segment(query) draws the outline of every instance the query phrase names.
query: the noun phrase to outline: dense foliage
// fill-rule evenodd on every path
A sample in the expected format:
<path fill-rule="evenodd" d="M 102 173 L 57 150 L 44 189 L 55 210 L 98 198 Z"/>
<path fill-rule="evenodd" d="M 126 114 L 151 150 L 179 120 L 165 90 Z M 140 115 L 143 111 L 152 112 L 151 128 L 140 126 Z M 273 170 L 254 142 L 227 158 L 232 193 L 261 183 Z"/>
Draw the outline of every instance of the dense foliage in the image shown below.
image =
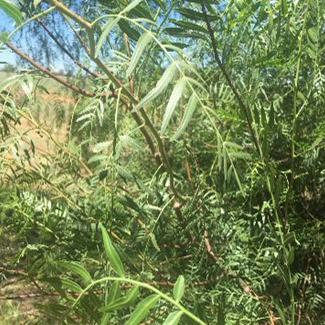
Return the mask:
<path fill-rule="evenodd" d="M 44 292 L 57 291 L 61 296 L 39 306 L 51 323 L 112 324 L 324 324 L 325 248 L 325 156 L 324 152 L 325 116 L 324 106 L 325 2 L 318 0 L 290 1 L 243 0 L 229 1 L 126 1 L 42 1 L 20 0 L 16 4 L 0 0 L 0 7 L 16 24 L 16 28 L 0 34 L 1 44 L 10 48 L 29 64 L 29 69 L 6 76 L 0 85 L 0 135 L 0 230 L 2 238 L 16 249 L 5 255 L 0 270 L 3 281 L 9 276 L 8 269 L 24 270 L 27 279 Z M 48 64 L 59 55 L 68 63 L 69 77 L 55 75 Z M 19 51 L 14 45 L 17 34 L 31 41 Z M 30 322 L 42 324 L 46 316 L 40 316 Z M 45 150 L 40 144 L 45 138 L 48 145 Z M 53 78 L 61 84 L 49 83 L 48 78 Z M 42 44 L 44 52 L 38 51 L 38 44 Z"/>

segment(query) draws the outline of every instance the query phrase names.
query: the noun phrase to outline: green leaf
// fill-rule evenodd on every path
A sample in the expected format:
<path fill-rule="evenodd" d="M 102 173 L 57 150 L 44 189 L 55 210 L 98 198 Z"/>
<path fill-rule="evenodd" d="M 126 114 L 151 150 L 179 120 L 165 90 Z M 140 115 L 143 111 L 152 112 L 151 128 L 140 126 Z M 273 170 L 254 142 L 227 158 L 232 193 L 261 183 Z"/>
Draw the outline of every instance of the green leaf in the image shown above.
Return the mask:
<path fill-rule="evenodd" d="M 175 311 L 170 314 L 169 315 L 162 325 L 177 325 L 180 319 L 183 314 L 183 312 L 181 311 Z"/>
<path fill-rule="evenodd" d="M 102 47 L 104 42 L 108 36 L 113 27 L 119 22 L 120 18 L 120 17 L 115 18 L 117 19 L 110 20 L 103 26 L 101 35 L 96 45 L 95 50 L 95 58 L 97 58 L 100 51 Z"/>
<path fill-rule="evenodd" d="M 156 236 L 152 233 L 150 233 L 149 236 L 153 245 L 155 249 L 159 252 L 161 251 L 159 246 L 158 245 L 156 240 Z"/>
<path fill-rule="evenodd" d="M 308 35 L 312 42 L 316 43 L 318 40 L 318 33 L 316 28 L 314 27 L 312 27 L 308 29 Z"/>
<path fill-rule="evenodd" d="M 133 1 L 120 12 L 120 15 L 122 15 L 130 11 L 134 8 L 141 2 L 144 0 L 136 0 L 134 1 Z"/>
<path fill-rule="evenodd" d="M 164 115 L 162 124 L 161 129 L 161 135 L 165 132 L 168 125 L 171 117 L 175 109 L 177 104 L 181 97 L 185 89 L 186 84 L 186 80 L 184 78 L 180 78 L 182 79 L 179 79 L 174 88 L 170 98 Z"/>
<path fill-rule="evenodd" d="M 180 275 L 177 280 L 173 288 L 173 293 L 174 299 L 178 302 L 180 301 L 184 293 L 185 289 L 185 280 L 183 275 Z"/>
<path fill-rule="evenodd" d="M 107 313 L 103 314 L 103 315 L 101 319 L 100 325 L 108 325 L 111 318 L 111 314 L 110 313 Z"/>
<path fill-rule="evenodd" d="M 128 307 L 134 304 L 137 298 L 138 294 L 138 287 L 136 286 L 134 287 L 128 291 L 126 295 L 118 299 L 117 299 L 108 305 L 105 306 L 100 308 L 99 310 L 102 312 L 106 312 L 120 309 Z"/>
<path fill-rule="evenodd" d="M 288 9 L 287 0 L 281 0 L 281 7 L 283 15 L 286 16 L 288 12 Z"/>
<path fill-rule="evenodd" d="M 133 40 L 138 40 L 140 36 L 140 33 L 134 28 L 130 26 L 129 22 L 128 22 L 124 20 L 120 20 L 118 23 L 119 26 L 122 30 L 124 32 Z"/>
<path fill-rule="evenodd" d="M 101 228 L 104 245 L 105 250 L 107 257 L 109 260 L 113 269 L 119 276 L 124 277 L 125 272 L 120 258 L 115 249 L 110 239 L 106 230 L 102 224 L 100 224 L 100 228 Z"/>
<path fill-rule="evenodd" d="M 158 301 L 160 297 L 156 294 L 152 294 L 140 302 L 136 308 L 132 313 L 129 319 L 126 323 L 125 325 L 136 325 L 138 324 L 145 318 L 149 311 L 151 309 L 155 306 Z"/>
<path fill-rule="evenodd" d="M 134 111 L 135 111 L 154 99 L 162 93 L 166 88 L 173 78 L 176 71 L 176 67 L 175 64 L 171 64 L 165 71 L 155 87 L 155 88 L 150 91 L 138 104 L 135 108 Z"/>
<path fill-rule="evenodd" d="M 70 271 L 75 274 L 79 275 L 84 281 L 86 285 L 90 284 L 92 281 L 92 279 L 88 271 L 81 265 L 76 263 L 77 262 L 60 261 L 59 264 L 59 266 L 64 268 Z"/>
<path fill-rule="evenodd" d="M 193 92 L 191 96 L 185 109 L 184 115 L 181 123 L 177 130 L 171 139 L 172 141 L 178 139 L 178 138 L 184 131 L 188 125 L 196 108 L 198 101 L 198 99 L 196 93 Z"/>
<path fill-rule="evenodd" d="M 137 43 L 133 54 L 131 60 L 129 67 L 126 73 L 126 77 L 129 77 L 135 68 L 140 58 L 140 57 L 148 44 L 149 44 L 152 38 L 151 34 L 147 32 L 143 34 L 142 34 Z"/>
<path fill-rule="evenodd" d="M 23 20 L 22 14 L 19 9 L 15 7 L 15 5 L 5 0 L 0 0 L 0 9 L 1 9 L 11 18 L 15 21 L 17 25 L 20 25 L 22 22 L 22 18 Z"/>
<path fill-rule="evenodd" d="M 6 32 L 2 32 L 1 34 L 0 32 L 0 41 L 4 43 L 8 41 L 9 40 L 8 35 L 10 35 Z M 1 62 L 1 64 L 2 64 L 7 62 Z"/>
<path fill-rule="evenodd" d="M 37 7 L 42 1 L 43 0 L 34 0 L 34 6 Z"/>

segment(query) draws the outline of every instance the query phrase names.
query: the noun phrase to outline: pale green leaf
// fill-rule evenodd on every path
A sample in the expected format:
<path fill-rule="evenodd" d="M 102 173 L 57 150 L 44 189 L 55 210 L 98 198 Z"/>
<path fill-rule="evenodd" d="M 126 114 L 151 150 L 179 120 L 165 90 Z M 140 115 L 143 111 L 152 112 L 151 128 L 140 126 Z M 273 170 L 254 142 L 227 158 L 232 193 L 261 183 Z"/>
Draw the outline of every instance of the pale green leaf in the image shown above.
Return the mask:
<path fill-rule="evenodd" d="M 102 224 L 100 224 L 100 227 L 102 232 L 102 236 L 104 244 L 106 255 L 109 260 L 111 265 L 114 270 L 119 276 L 124 277 L 124 269 L 121 260 L 114 247 L 110 239 L 106 230 Z"/>
<path fill-rule="evenodd" d="M 151 309 L 155 306 L 158 301 L 160 297 L 156 294 L 153 294 L 147 297 L 138 304 L 136 308 L 132 313 L 129 319 L 126 323 L 125 325 L 136 325 L 138 324 L 145 318 L 149 311 Z"/>
<path fill-rule="evenodd" d="M 180 301 L 184 293 L 185 289 L 185 280 L 183 275 L 180 275 L 177 280 L 173 288 L 173 293 L 174 299 L 178 302 Z"/>
<path fill-rule="evenodd" d="M 142 34 L 137 43 L 133 54 L 131 59 L 129 67 L 126 73 L 126 77 L 129 77 L 135 68 L 141 56 L 147 45 L 148 45 L 152 38 L 150 33 L 146 32 L 147 33 Z"/>
<path fill-rule="evenodd" d="M 138 104 L 135 108 L 134 111 L 135 111 L 154 99 L 161 94 L 172 80 L 174 76 L 176 71 L 176 67 L 175 64 L 171 64 L 165 71 L 155 87 L 155 88 L 150 91 Z"/>
<path fill-rule="evenodd" d="M 182 78 L 183 79 L 179 79 L 174 88 L 170 98 L 164 115 L 162 124 L 161 128 L 161 132 L 162 134 L 165 132 L 168 125 L 171 117 L 175 109 L 177 104 L 181 97 L 185 89 L 186 83 L 186 79 Z"/>
<path fill-rule="evenodd" d="M 124 10 L 120 12 L 120 15 L 122 15 L 130 11 L 134 8 L 141 2 L 143 1 L 141 0 L 134 0 L 136 1 L 132 1 L 128 6 L 123 9 Z"/>
<path fill-rule="evenodd" d="M 172 140 L 176 140 L 184 131 L 188 125 L 191 118 L 196 108 L 198 101 L 198 99 L 196 93 L 192 93 L 192 94 L 189 100 L 185 109 L 184 115 L 182 119 L 182 121 L 176 132 L 171 139 Z"/>
<path fill-rule="evenodd" d="M 162 325 L 177 325 L 180 319 L 183 314 L 183 312 L 181 311 L 175 311 L 170 314 L 169 315 Z"/>
<path fill-rule="evenodd" d="M 42 1 L 43 0 L 34 0 L 34 6 L 37 7 Z"/>
<path fill-rule="evenodd" d="M 100 51 L 102 47 L 104 42 L 108 36 L 113 27 L 119 22 L 120 18 L 121 17 L 116 17 L 118 18 L 110 20 L 103 26 L 102 31 L 101 36 L 100 36 L 95 48 L 95 58 L 97 58 Z"/>

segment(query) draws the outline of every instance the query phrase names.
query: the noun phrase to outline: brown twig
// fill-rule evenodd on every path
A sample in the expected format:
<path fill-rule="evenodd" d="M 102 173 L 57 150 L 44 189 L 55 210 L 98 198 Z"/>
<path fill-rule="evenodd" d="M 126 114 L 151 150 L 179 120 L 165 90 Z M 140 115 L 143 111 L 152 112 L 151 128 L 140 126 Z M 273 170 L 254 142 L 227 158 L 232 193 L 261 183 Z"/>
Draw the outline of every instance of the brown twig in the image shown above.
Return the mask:
<path fill-rule="evenodd" d="M 96 95 L 95 93 L 91 92 L 89 92 L 75 85 L 73 85 L 69 83 L 62 78 L 56 75 L 39 64 L 33 60 L 14 46 L 8 42 L 5 42 L 6 46 L 8 46 L 11 50 L 17 54 L 22 58 L 27 61 L 36 68 L 40 71 L 49 76 L 66 87 L 83 95 L 87 97 L 95 97 Z M 101 97 L 115 98 L 116 94 L 114 92 L 110 92 L 107 94 L 105 93 L 101 94 Z"/>

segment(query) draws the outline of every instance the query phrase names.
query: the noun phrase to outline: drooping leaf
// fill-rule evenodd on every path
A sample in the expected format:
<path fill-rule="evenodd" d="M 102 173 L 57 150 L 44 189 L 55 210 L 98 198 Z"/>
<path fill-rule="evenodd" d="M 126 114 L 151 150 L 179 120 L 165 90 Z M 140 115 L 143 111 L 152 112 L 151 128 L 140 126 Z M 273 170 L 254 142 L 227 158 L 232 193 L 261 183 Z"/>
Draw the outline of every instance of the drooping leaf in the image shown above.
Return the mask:
<path fill-rule="evenodd" d="M 151 309 L 155 306 L 158 301 L 160 297 L 156 294 L 153 294 L 147 297 L 138 304 L 136 308 L 132 313 L 129 319 L 126 323 L 125 325 L 136 325 L 138 324 L 145 318 L 149 311 Z"/>
<path fill-rule="evenodd" d="M 152 38 L 150 33 L 146 32 L 147 33 L 142 34 L 137 43 L 133 54 L 131 60 L 129 67 L 126 73 L 126 77 L 129 77 L 135 68 L 138 63 L 139 59 L 146 47 L 150 42 Z"/>
<path fill-rule="evenodd" d="M 113 245 L 110 239 L 106 230 L 102 224 L 100 224 L 100 227 L 102 232 L 102 236 L 104 244 L 106 255 L 109 260 L 111 265 L 114 270 L 119 276 L 124 277 L 125 272 L 120 258 Z"/>
<path fill-rule="evenodd" d="M 180 275 L 177 280 L 173 288 L 173 293 L 174 299 L 178 302 L 180 301 L 184 293 L 185 289 L 185 280 L 183 275 Z"/>
<path fill-rule="evenodd" d="M 165 132 L 168 125 L 171 117 L 175 109 L 178 102 L 182 96 L 186 86 L 186 81 L 184 78 L 180 78 L 182 79 L 179 79 L 174 88 L 168 103 L 166 109 L 163 119 L 163 120 L 161 128 L 161 132 L 162 134 Z"/>
<path fill-rule="evenodd" d="M 121 17 L 117 17 L 117 18 L 109 20 L 103 27 L 102 30 L 101 36 L 100 36 L 95 48 L 95 58 L 97 58 L 102 47 L 104 42 L 108 36 L 113 27 L 119 22 L 120 18 Z"/>
<path fill-rule="evenodd" d="M 172 140 L 176 140 L 184 131 L 188 125 L 196 108 L 198 101 L 198 99 L 196 93 L 193 92 L 191 96 L 185 109 L 184 115 L 181 123 L 177 130 L 171 139 Z"/>
<path fill-rule="evenodd" d="M 146 104 L 154 99 L 162 93 L 166 88 L 173 78 L 175 74 L 176 70 L 176 68 L 175 64 L 171 64 L 165 71 L 160 79 L 156 85 L 155 88 L 150 91 L 138 104 L 135 108 L 134 111 L 135 111 L 142 107 Z"/>

